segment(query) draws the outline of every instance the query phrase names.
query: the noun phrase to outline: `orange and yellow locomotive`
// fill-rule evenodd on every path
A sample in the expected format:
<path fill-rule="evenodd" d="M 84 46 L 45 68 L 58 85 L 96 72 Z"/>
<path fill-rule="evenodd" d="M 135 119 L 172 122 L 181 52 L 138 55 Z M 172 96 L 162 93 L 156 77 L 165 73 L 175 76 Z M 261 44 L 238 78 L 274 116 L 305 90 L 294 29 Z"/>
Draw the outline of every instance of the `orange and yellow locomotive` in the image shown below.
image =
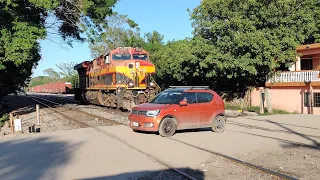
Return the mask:
<path fill-rule="evenodd" d="M 83 103 L 92 103 L 110 107 L 115 107 L 130 110 L 134 106 L 146 102 L 158 94 L 160 88 L 153 78 L 155 71 L 155 65 L 150 62 L 148 52 L 140 48 L 126 47 L 120 47 L 110 51 L 107 55 L 102 55 L 91 61 L 86 61 L 76 65 L 74 69 L 78 71 L 79 77 L 79 81 L 75 89 L 75 99 Z"/>

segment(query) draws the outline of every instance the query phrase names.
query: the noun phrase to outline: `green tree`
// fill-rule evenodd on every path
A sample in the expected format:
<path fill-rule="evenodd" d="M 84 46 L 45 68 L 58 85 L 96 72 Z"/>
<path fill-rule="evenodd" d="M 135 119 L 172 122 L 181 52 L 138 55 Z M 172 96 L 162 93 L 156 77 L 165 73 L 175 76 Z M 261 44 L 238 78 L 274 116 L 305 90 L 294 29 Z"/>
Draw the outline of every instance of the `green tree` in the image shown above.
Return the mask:
<path fill-rule="evenodd" d="M 247 85 L 263 85 L 265 81 L 265 77 L 270 73 L 273 68 L 277 67 L 280 63 L 284 63 L 288 66 L 296 57 L 295 47 L 300 44 L 312 43 L 320 41 L 320 25 L 319 21 L 320 17 L 320 4 L 318 0 L 310 0 L 306 1 L 294 0 L 290 1 L 276 0 L 241 0 L 237 1 L 231 0 L 203 0 L 199 6 L 195 8 L 191 14 L 194 30 L 194 36 L 210 46 L 211 52 L 205 57 L 201 57 L 202 67 L 206 68 L 205 75 L 218 83 L 215 85 L 228 87 L 231 89 L 241 88 Z"/>
<path fill-rule="evenodd" d="M 42 72 L 47 75 L 48 75 L 48 77 L 52 80 L 50 81 L 55 82 L 59 80 L 60 80 L 60 76 L 58 72 L 56 72 L 53 68 L 49 68 L 47 69 L 46 69 Z"/>
<path fill-rule="evenodd" d="M 79 35 L 84 32 L 94 32 L 99 33 L 101 29 L 102 23 L 105 23 L 105 17 L 112 14 L 112 9 L 117 0 L 41 0 L 0 0 L 0 88 L 0 96 L 20 89 L 29 82 L 32 69 L 37 66 L 40 56 L 39 52 L 40 50 L 38 40 L 45 39 L 51 34 L 57 34 L 71 46 L 73 40 L 78 40 L 82 42 L 86 39 Z M 53 23 L 46 21 L 49 17 L 54 19 Z"/>
<path fill-rule="evenodd" d="M 31 78 L 31 79 L 28 84 L 28 87 L 31 87 L 39 85 L 46 84 L 52 82 L 52 79 L 48 76 L 36 76 L 38 77 Z"/>
<path fill-rule="evenodd" d="M 152 32 L 145 33 L 146 43 L 153 44 L 163 44 L 163 42 L 164 36 L 159 33 L 160 32 L 154 31 L 151 33 Z"/>
<path fill-rule="evenodd" d="M 68 62 L 70 63 L 66 63 L 56 64 L 56 65 L 60 71 L 56 71 L 52 68 L 45 69 L 43 72 L 48 76 L 39 76 L 32 78 L 28 84 L 28 87 L 36 86 L 38 85 L 50 83 L 58 81 L 62 81 L 71 82 L 74 87 L 75 83 L 75 82 L 78 77 L 77 71 L 75 69 L 74 71 L 74 66 L 78 63 L 72 62 Z"/>
<path fill-rule="evenodd" d="M 107 25 L 103 28 L 102 33 L 98 34 L 90 34 L 92 40 L 88 47 L 91 49 L 91 54 L 93 58 L 95 58 L 103 54 L 105 54 L 109 51 L 118 47 L 131 46 L 142 46 L 144 42 L 140 37 L 140 30 L 138 26 L 134 21 L 130 19 L 125 15 L 120 15 L 115 13 L 107 18 L 106 19 Z"/>
<path fill-rule="evenodd" d="M 156 66 L 156 75 L 157 81 L 164 89 L 170 85 L 201 85 L 206 84 L 212 80 L 206 76 L 208 69 L 206 69 L 206 64 L 203 63 L 203 59 L 211 52 L 210 46 L 201 41 L 203 39 L 191 38 L 193 39 L 187 38 L 187 39 L 176 41 L 170 41 L 152 54 L 153 58 L 152 59 Z"/>
<path fill-rule="evenodd" d="M 75 69 L 74 71 L 74 66 L 78 63 L 74 62 L 71 62 L 67 63 L 63 63 L 55 65 L 59 68 L 60 72 L 59 73 L 64 81 L 71 82 L 73 87 L 75 86 L 75 83 L 78 77 L 77 71 Z"/>
<path fill-rule="evenodd" d="M 145 42 L 143 46 L 143 48 L 149 52 L 150 54 L 150 58 L 153 59 L 153 53 L 161 49 L 164 44 L 163 40 L 164 38 L 164 36 L 159 33 L 160 32 L 154 31 L 152 32 L 145 33 L 144 38 L 145 38 Z"/>

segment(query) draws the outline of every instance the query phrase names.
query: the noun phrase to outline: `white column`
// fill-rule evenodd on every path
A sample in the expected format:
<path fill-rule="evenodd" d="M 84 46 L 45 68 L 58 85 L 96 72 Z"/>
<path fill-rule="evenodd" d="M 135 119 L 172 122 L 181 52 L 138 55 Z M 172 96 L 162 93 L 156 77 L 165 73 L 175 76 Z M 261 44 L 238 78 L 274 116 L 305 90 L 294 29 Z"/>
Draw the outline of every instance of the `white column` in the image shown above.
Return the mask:
<path fill-rule="evenodd" d="M 295 69 L 296 71 L 300 71 L 301 69 L 301 62 L 300 57 L 296 57 Z"/>

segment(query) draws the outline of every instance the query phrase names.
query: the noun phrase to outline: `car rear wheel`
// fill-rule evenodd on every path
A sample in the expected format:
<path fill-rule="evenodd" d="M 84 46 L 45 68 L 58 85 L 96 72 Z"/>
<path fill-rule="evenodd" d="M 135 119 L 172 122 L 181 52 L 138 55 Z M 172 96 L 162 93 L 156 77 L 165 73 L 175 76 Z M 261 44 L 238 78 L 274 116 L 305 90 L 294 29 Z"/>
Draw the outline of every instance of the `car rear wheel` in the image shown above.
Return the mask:
<path fill-rule="evenodd" d="M 168 137 L 173 136 L 176 130 L 177 126 L 174 120 L 175 119 L 170 118 L 167 118 L 163 119 L 159 127 L 159 134 L 164 137 Z"/>
<path fill-rule="evenodd" d="M 220 133 L 224 132 L 226 124 L 226 120 L 225 116 L 219 115 L 217 116 L 216 116 L 213 122 L 212 129 L 215 132 Z"/>

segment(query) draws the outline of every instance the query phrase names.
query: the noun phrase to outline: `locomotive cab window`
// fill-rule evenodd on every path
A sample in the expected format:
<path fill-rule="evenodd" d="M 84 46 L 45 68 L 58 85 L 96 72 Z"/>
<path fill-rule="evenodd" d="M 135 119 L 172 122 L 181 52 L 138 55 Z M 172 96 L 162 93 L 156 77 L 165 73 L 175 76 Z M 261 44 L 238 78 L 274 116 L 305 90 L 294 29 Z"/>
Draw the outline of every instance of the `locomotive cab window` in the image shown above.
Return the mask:
<path fill-rule="evenodd" d="M 148 60 L 148 55 L 144 54 L 133 54 L 133 59 L 136 60 Z"/>
<path fill-rule="evenodd" d="M 131 58 L 131 54 L 113 54 L 112 56 L 113 60 L 130 60 Z"/>
<path fill-rule="evenodd" d="M 109 64 L 110 62 L 109 55 L 106 55 L 104 58 L 104 62 L 105 64 Z"/>

